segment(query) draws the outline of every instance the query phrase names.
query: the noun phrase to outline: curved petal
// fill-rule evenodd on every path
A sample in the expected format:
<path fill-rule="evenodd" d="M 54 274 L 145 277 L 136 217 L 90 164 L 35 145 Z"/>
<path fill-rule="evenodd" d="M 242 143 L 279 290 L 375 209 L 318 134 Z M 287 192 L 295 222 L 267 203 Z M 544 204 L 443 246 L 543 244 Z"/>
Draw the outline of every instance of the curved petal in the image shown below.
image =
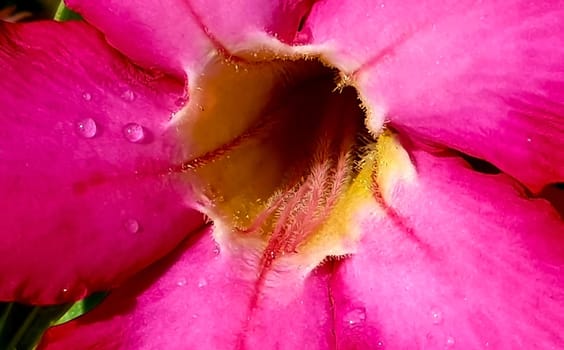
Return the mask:
<path fill-rule="evenodd" d="M 370 109 L 373 128 L 379 128 L 386 119 L 396 128 L 488 161 L 520 180 L 536 192 L 546 184 L 564 181 L 564 1 L 548 1 L 500 0 L 483 2 L 471 1 L 404 1 L 398 2 L 362 0 L 326 0 L 315 5 L 304 30 L 310 34 L 310 43 L 323 45 L 326 55 L 351 76 Z M 334 20 L 333 13 L 338 13 L 339 20 Z"/>
<path fill-rule="evenodd" d="M 86 24 L 78 22 L 63 23 L 38 22 L 24 25 L 2 24 L 0 28 L 1 105 L 0 118 L 0 235 L 0 300 L 14 300 L 38 303 L 53 303 L 80 298 L 90 291 L 109 288 L 168 252 L 193 229 L 201 224 L 201 216 L 189 208 L 186 198 L 188 189 L 180 186 L 173 177 L 162 175 L 175 146 L 161 136 L 174 109 L 178 108 L 174 103 L 183 93 L 183 84 L 159 73 L 140 70 L 107 46 L 101 34 Z"/>
<path fill-rule="evenodd" d="M 241 48 L 241 44 L 255 35 L 263 35 L 267 33 L 284 41 L 292 40 L 297 30 L 301 17 L 309 11 L 311 0 L 235 0 L 231 1 L 215 0 L 169 0 L 157 2 L 142 2 L 131 0 L 118 1 L 108 0 L 97 1 L 81 0 L 66 0 L 67 4 L 82 15 L 91 23 L 105 33 L 108 39 L 116 48 L 144 66 L 154 67 L 183 76 L 187 71 L 189 76 L 199 73 L 202 63 L 208 61 L 210 55 L 217 53 L 227 56 Z"/>
<path fill-rule="evenodd" d="M 383 349 L 474 349 L 490 347 L 494 349 L 561 349 L 564 345 L 564 225 L 558 215 L 546 201 L 526 199 L 506 176 L 488 176 L 474 172 L 464 163 L 456 158 L 438 157 L 417 150 L 413 154 L 418 173 L 417 179 L 399 181 L 390 193 L 388 216 L 367 213 L 363 219 L 365 234 L 357 254 L 344 262 L 336 273 L 332 288 L 335 292 L 336 319 L 344 320 L 337 329 L 337 340 L 341 348 L 364 348 L 376 339 Z M 352 324 L 347 321 L 359 313 L 363 315 L 362 321 Z"/>
<path fill-rule="evenodd" d="M 237 257 L 219 252 L 211 237 L 212 228 L 207 228 L 193 240 L 180 247 L 176 254 L 148 269 L 134 278 L 122 288 L 115 291 L 97 308 L 83 317 L 69 323 L 50 329 L 47 333 L 40 348 L 49 350 L 75 348 L 87 349 L 95 347 L 129 349 L 260 349 L 326 349 L 332 338 L 329 328 L 331 322 L 327 284 L 329 275 L 322 271 L 294 285 L 288 285 L 284 288 L 273 287 L 264 293 L 256 294 L 256 276 L 253 271 L 248 277 L 245 269 L 253 269 L 257 266 L 247 257 Z"/>

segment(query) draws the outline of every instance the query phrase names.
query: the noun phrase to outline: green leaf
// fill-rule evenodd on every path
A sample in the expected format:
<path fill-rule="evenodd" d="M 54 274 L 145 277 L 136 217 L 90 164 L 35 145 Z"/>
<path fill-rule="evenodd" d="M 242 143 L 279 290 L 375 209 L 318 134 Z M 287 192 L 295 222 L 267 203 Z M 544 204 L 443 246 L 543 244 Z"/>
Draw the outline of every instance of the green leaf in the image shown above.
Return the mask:
<path fill-rule="evenodd" d="M 65 314 L 54 323 L 54 325 L 59 325 L 72 320 L 90 311 L 104 300 L 108 293 L 104 292 L 99 292 L 91 295 L 86 298 L 75 303 L 71 306 Z"/>
<path fill-rule="evenodd" d="M 72 304 L 68 304 L 40 307 L 27 305 L 16 303 L 1 303 L 0 308 L 0 349 L 15 350 L 24 350 L 33 349 L 39 341 L 45 330 L 51 326 L 53 322 L 61 317 Z"/>
<path fill-rule="evenodd" d="M 52 326 L 62 324 L 78 317 L 90 311 L 102 301 L 108 293 L 104 292 L 99 292 L 91 295 L 86 298 L 75 303 L 47 306 L 36 306 L 17 303 L 0 303 L 0 350 L 30 350 L 34 349 L 47 329 Z"/>
<path fill-rule="evenodd" d="M 81 20 L 82 18 L 80 15 L 66 7 L 63 1 L 60 1 L 60 2 L 54 16 L 54 20 L 63 22 L 61 21 L 76 20 Z"/>

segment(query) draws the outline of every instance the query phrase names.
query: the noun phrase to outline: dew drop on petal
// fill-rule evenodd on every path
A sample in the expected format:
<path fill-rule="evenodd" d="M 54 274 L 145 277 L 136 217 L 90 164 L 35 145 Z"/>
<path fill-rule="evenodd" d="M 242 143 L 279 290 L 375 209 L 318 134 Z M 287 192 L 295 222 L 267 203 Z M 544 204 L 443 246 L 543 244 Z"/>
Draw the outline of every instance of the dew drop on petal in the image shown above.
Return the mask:
<path fill-rule="evenodd" d="M 356 326 L 364 322 L 366 318 L 366 312 L 364 308 L 355 308 L 346 313 L 346 314 L 344 318 L 345 323 L 349 325 L 350 326 Z"/>
<path fill-rule="evenodd" d="M 187 282 L 185 278 L 182 278 L 180 279 L 176 282 L 177 286 L 185 286 Z"/>
<path fill-rule="evenodd" d="M 431 316 L 433 324 L 437 324 L 435 325 L 442 323 L 443 319 L 443 316 L 441 311 L 437 309 L 432 309 L 431 312 Z"/>
<path fill-rule="evenodd" d="M 76 123 L 76 127 L 77 133 L 81 136 L 85 138 L 92 138 L 96 135 L 97 131 L 97 126 L 95 121 L 91 118 L 86 118 L 81 120 L 80 120 Z"/>
<path fill-rule="evenodd" d="M 131 90 L 127 89 L 121 94 L 121 98 L 125 101 L 127 102 L 131 102 L 135 100 L 136 97 L 135 93 Z"/>
<path fill-rule="evenodd" d="M 122 129 L 124 137 L 129 141 L 133 143 L 141 142 L 144 138 L 145 137 L 145 133 L 144 128 L 140 125 L 136 123 L 128 123 Z"/>
<path fill-rule="evenodd" d="M 455 341 L 454 337 L 450 336 L 448 336 L 446 340 L 446 343 L 447 347 L 453 347 L 455 343 Z"/>
<path fill-rule="evenodd" d="M 88 92 L 84 92 L 82 95 L 83 99 L 86 101 L 90 101 L 92 99 L 92 95 Z"/>
<path fill-rule="evenodd" d="M 384 344 L 383 341 L 377 341 L 376 346 L 378 347 L 376 348 L 382 349 L 384 348 Z"/>
<path fill-rule="evenodd" d="M 133 219 L 128 219 L 124 224 L 125 227 L 128 232 L 132 233 L 136 233 L 138 232 L 140 228 L 139 223 L 137 220 Z"/>
<path fill-rule="evenodd" d="M 203 288 L 203 287 L 207 286 L 208 283 L 206 279 L 202 278 L 198 281 L 198 286 L 199 288 Z"/>
<path fill-rule="evenodd" d="M 273 260 L 276 259 L 277 256 L 275 251 L 274 250 L 270 250 L 268 253 L 269 258 Z"/>
<path fill-rule="evenodd" d="M 177 100 L 176 98 L 175 104 L 176 106 L 181 107 L 185 105 L 186 100 L 183 98 L 178 98 Z"/>

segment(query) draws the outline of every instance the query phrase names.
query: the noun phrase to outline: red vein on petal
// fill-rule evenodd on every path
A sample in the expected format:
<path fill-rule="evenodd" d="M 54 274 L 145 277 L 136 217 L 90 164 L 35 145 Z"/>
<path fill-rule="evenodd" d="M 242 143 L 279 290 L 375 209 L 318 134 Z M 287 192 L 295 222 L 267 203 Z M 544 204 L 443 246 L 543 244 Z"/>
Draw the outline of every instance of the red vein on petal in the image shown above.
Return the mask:
<path fill-rule="evenodd" d="M 373 197 L 377 203 L 384 211 L 386 215 L 398 229 L 403 232 L 406 236 L 424 250 L 428 254 L 432 255 L 432 249 L 430 245 L 426 242 L 422 241 L 412 226 L 408 224 L 406 219 L 401 216 L 394 208 L 387 203 L 382 194 L 377 182 L 377 173 L 376 168 L 372 173 L 371 179 L 372 181 L 371 188 Z"/>
<path fill-rule="evenodd" d="M 285 193 L 278 195 L 274 203 L 280 203 L 279 213 L 272 233 L 259 263 L 257 280 L 254 287 L 254 291 L 248 307 L 247 318 L 238 337 L 237 349 L 245 349 L 247 332 L 259 302 L 259 297 L 264 287 L 267 275 L 272 269 L 273 262 L 281 256 L 297 253 L 299 246 L 307 237 L 318 229 L 332 212 L 341 194 L 346 188 L 346 184 L 349 177 L 352 160 L 350 156 L 354 141 L 354 137 L 346 137 L 336 146 L 338 151 L 336 155 L 331 150 L 332 143 L 328 140 L 333 140 L 336 132 L 345 130 L 345 135 L 354 129 L 354 125 L 346 124 L 345 126 L 329 123 L 328 129 L 322 134 L 327 137 L 321 137 L 311 165 L 309 176 L 296 186 L 290 186 Z M 264 223 L 266 215 L 259 215 L 258 220 Z M 265 212 L 272 213 L 272 208 L 267 208 Z M 258 226 L 254 222 L 250 227 L 254 228 Z"/>
<path fill-rule="evenodd" d="M 122 182 L 128 182 L 132 180 L 139 180 L 147 178 L 155 178 L 159 176 L 177 173 L 183 173 L 196 170 L 222 157 L 245 142 L 249 139 L 261 134 L 265 133 L 277 123 L 271 118 L 266 117 L 260 119 L 255 123 L 250 126 L 247 130 L 230 141 L 217 148 L 182 163 L 154 170 L 139 168 L 120 175 L 113 175 L 96 172 L 85 178 L 77 181 L 72 184 L 72 188 L 75 193 L 81 195 L 96 187 L 109 184 L 114 184 Z"/>
<path fill-rule="evenodd" d="M 212 162 L 220 158 L 241 145 L 248 140 L 262 134 L 265 135 L 269 129 L 273 127 L 277 122 L 271 118 L 266 117 L 264 118 L 260 118 L 257 122 L 253 124 L 242 133 L 233 139 L 217 148 L 207 152 L 202 155 L 170 168 L 168 172 L 184 172 L 190 170 L 194 170 Z"/>
<path fill-rule="evenodd" d="M 373 67 L 382 62 L 385 58 L 394 56 L 396 53 L 398 48 L 402 46 L 417 33 L 421 31 L 424 28 L 428 26 L 427 22 L 422 24 L 416 25 L 408 30 L 403 32 L 388 45 L 381 50 L 362 64 L 354 71 L 348 75 L 353 81 L 356 80 L 361 73 Z"/>
<path fill-rule="evenodd" d="M 185 0 L 186 5 L 190 12 L 190 14 L 198 25 L 201 30 L 211 43 L 216 49 L 220 55 L 230 61 L 247 62 L 246 60 L 241 57 L 239 57 L 230 52 L 225 45 L 222 44 L 216 36 L 212 34 L 208 27 L 204 23 L 202 17 L 196 12 L 190 0 Z"/>
<path fill-rule="evenodd" d="M 353 72 L 350 75 L 354 81 L 355 80 L 358 79 L 359 74 L 375 66 L 381 62 L 387 57 L 391 57 L 395 55 L 398 47 L 402 46 L 409 39 L 414 35 L 414 31 L 402 33 L 398 38 L 389 45 L 385 47 L 374 56 L 371 57 Z"/>
<path fill-rule="evenodd" d="M 432 25 L 437 26 L 439 22 L 458 16 L 462 13 L 466 13 L 472 10 L 475 5 L 473 2 L 468 4 L 456 4 L 462 6 L 457 8 L 449 14 L 446 12 L 433 18 L 427 18 L 418 23 L 412 25 L 405 31 L 392 41 L 392 43 L 385 47 L 375 55 L 370 58 L 353 72 L 349 76 L 356 79 L 360 73 L 380 63 L 385 57 L 389 57 L 395 55 L 398 48 L 403 45 L 416 34 L 432 26 Z M 448 10 L 445 6 L 445 11 Z"/>
<path fill-rule="evenodd" d="M 327 284 L 327 288 L 329 308 L 331 328 L 331 334 L 332 342 L 330 343 L 331 349 L 337 349 L 338 347 L 337 330 L 336 332 L 337 326 L 337 320 L 335 300 L 333 294 L 332 284 L 335 277 L 336 267 L 335 265 L 339 262 L 333 261 L 329 261 L 326 263 L 331 265 L 329 270 L 331 275 L 329 279 Z"/>

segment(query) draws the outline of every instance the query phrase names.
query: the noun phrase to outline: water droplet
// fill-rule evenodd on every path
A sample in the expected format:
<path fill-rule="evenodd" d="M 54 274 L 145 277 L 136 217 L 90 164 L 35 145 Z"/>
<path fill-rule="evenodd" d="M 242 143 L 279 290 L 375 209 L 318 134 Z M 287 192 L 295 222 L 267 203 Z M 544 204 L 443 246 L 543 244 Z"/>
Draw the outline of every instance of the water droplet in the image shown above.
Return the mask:
<path fill-rule="evenodd" d="M 138 232 L 140 227 L 138 221 L 134 219 L 128 219 L 124 224 L 125 227 L 127 231 L 128 231 L 131 233 L 136 233 Z"/>
<path fill-rule="evenodd" d="M 215 246 L 217 247 L 214 247 L 213 252 L 215 256 L 216 254 L 216 256 L 220 254 L 220 250 L 219 247 Z"/>
<path fill-rule="evenodd" d="M 136 123 L 127 123 L 123 128 L 123 134 L 128 141 L 135 143 L 142 141 L 144 139 L 145 133 L 144 128 L 140 125 Z"/>
<path fill-rule="evenodd" d="M 276 257 L 276 252 L 274 250 L 270 250 L 268 253 L 268 255 L 270 258 L 270 259 L 274 260 Z"/>
<path fill-rule="evenodd" d="M 76 125 L 77 133 L 81 136 L 85 138 L 92 138 L 96 135 L 97 131 L 97 126 L 94 120 L 90 118 L 86 118 L 77 122 Z"/>
<path fill-rule="evenodd" d="M 442 323 L 443 319 L 443 316 L 441 311 L 437 309 L 432 309 L 431 312 L 431 316 L 433 324 L 438 324 Z"/>
<path fill-rule="evenodd" d="M 449 347 L 450 347 L 454 346 L 455 342 L 455 341 L 454 337 L 450 336 L 448 336 L 446 341 L 446 345 Z"/>
<path fill-rule="evenodd" d="M 177 98 L 175 102 L 176 106 L 181 107 L 185 105 L 185 103 L 186 99 L 184 98 Z"/>
<path fill-rule="evenodd" d="M 350 326 L 356 326 L 364 322 L 366 318 L 366 312 L 364 308 L 355 308 L 346 313 L 346 314 L 344 319 L 346 324 Z"/>
<path fill-rule="evenodd" d="M 84 92 L 82 96 L 85 101 L 90 101 L 92 99 L 92 95 L 90 93 L 86 92 Z"/>
<path fill-rule="evenodd" d="M 62 290 L 62 294 L 63 293 L 65 294 L 69 292 L 69 289 L 67 288 L 63 288 Z"/>
<path fill-rule="evenodd" d="M 185 278 L 182 278 L 180 279 L 176 282 L 177 286 L 185 286 L 187 282 Z"/>
<path fill-rule="evenodd" d="M 199 288 L 203 288 L 203 287 L 207 286 L 208 283 L 206 279 L 202 278 L 198 281 L 198 286 Z"/>
<path fill-rule="evenodd" d="M 136 97 L 135 93 L 131 90 L 127 89 L 121 94 L 121 98 L 125 101 L 130 102 L 134 101 Z"/>
<path fill-rule="evenodd" d="M 377 348 L 384 348 L 384 344 L 383 341 L 378 341 L 376 345 L 377 345 Z"/>
<path fill-rule="evenodd" d="M 527 142 L 531 143 L 530 142 L 533 140 L 531 138 L 527 138 Z"/>

